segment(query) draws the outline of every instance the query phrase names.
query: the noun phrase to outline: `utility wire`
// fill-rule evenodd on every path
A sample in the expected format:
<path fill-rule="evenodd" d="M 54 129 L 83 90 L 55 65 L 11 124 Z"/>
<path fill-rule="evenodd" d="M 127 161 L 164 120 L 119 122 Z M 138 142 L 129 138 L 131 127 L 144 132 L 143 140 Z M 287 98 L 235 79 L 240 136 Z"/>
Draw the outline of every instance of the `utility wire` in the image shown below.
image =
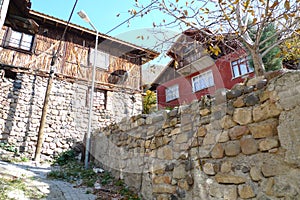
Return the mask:
<path fill-rule="evenodd" d="M 61 38 L 60 39 L 58 47 L 52 58 L 51 63 L 51 69 L 53 65 L 54 66 L 58 57 L 58 54 L 60 50 L 63 39 L 64 40 L 67 29 L 69 25 L 74 12 L 75 8 L 77 4 L 78 0 L 76 0 L 74 4 L 68 20 L 63 33 Z"/>
<path fill-rule="evenodd" d="M 110 30 L 105 34 L 108 34 L 116 29 L 130 20 L 135 17 L 136 17 L 136 15 L 140 14 L 142 12 L 147 9 L 154 4 L 158 2 L 158 0 L 154 1 L 144 8 L 138 12 L 136 13 L 132 16 L 121 23 Z"/>

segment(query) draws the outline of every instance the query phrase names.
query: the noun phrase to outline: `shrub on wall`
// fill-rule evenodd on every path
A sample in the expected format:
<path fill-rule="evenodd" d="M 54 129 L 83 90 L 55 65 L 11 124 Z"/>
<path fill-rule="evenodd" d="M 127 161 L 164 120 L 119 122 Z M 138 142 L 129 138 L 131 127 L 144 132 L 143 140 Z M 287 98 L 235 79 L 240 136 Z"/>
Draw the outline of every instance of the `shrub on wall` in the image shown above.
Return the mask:
<path fill-rule="evenodd" d="M 145 114 L 149 114 L 149 113 L 154 111 L 156 107 L 156 102 L 157 102 L 156 98 L 156 94 L 152 91 L 148 90 L 147 89 L 146 94 L 143 99 L 143 113 Z"/>

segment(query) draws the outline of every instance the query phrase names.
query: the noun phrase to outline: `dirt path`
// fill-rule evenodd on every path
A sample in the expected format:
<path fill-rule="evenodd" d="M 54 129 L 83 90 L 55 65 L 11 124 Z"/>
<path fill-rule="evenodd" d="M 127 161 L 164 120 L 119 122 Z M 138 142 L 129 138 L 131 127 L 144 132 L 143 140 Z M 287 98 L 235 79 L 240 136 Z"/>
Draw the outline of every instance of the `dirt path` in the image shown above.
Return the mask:
<path fill-rule="evenodd" d="M 42 165 L 38 165 L 34 162 L 30 162 L 18 163 L 17 164 L 1 161 L 0 162 L 0 178 L 7 180 L 21 180 L 25 183 L 26 187 L 31 189 L 31 191 L 38 193 L 45 198 L 41 199 L 52 200 L 92 200 L 96 199 L 96 196 L 91 194 L 87 194 L 87 188 L 74 188 L 74 185 L 66 182 L 55 180 L 50 180 L 46 178 L 47 173 L 51 171 L 51 168 L 49 164 Z M 13 190 L 8 192 L 8 197 L 18 200 L 24 200 L 29 199 L 24 192 L 16 188 Z"/>

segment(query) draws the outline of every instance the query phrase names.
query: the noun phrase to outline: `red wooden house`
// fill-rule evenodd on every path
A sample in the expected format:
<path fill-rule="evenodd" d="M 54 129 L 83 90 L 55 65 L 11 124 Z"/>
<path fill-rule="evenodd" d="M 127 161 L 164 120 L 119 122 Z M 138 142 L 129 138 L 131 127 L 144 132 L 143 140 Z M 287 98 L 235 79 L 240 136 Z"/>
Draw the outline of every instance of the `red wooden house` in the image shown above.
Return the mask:
<path fill-rule="evenodd" d="M 215 91 L 220 88 L 230 88 L 237 83 L 243 82 L 246 77 L 253 76 L 253 70 L 250 66 L 247 52 L 237 40 L 230 40 L 230 34 L 224 37 L 219 36 L 209 37 L 210 32 L 206 30 L 199 30 L 189 29 L 182 34 L 167 53 L 172 59 L 165 69 L 152 84 L 157 92 L 158 108 L 174 107 L 183 104 L 187 104 L 196 99 L 198 99 L 207 94 L 214 94 Z"/>

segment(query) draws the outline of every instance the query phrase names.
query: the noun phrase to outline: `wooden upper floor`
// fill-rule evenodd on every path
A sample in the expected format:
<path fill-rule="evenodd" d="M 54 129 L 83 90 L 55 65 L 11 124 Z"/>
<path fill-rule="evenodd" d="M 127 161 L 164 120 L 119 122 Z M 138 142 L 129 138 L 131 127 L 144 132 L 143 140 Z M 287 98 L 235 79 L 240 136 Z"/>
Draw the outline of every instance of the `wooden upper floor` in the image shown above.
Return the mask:
<path fill-rule="evenodd" d="M 68 26 L 65 37 L 61 40 L 64 30 L 67 25 L 66 21 L 32 10 L 27 11 L 28 5 L 24 5 L 24 0 L 12 0 L 6 18 L 5 23 L 0 33 L 0 43 L 2 48 L 0 50 L 0 64 L 3 66 L 26 69 L 33 72 L 35 71 L 48 73 L 51 66 L 51 60 L 56 52 L 58 56 L 54 68 L 57 76 L 82 80 L 91 80 L 92 67 L 94 62 L 96 32 L 86 28 L 70 23 Z M 153 51 L 145 49 L 100 33 L 98 39 L 98 45 L 96 67 L 96 82 L 98 86 L 103 85 L 110 87 L 125 87 L 136 90 L 140 90 L 141 82 L 141 65 L 155 58 L 158 54 Z"/>

